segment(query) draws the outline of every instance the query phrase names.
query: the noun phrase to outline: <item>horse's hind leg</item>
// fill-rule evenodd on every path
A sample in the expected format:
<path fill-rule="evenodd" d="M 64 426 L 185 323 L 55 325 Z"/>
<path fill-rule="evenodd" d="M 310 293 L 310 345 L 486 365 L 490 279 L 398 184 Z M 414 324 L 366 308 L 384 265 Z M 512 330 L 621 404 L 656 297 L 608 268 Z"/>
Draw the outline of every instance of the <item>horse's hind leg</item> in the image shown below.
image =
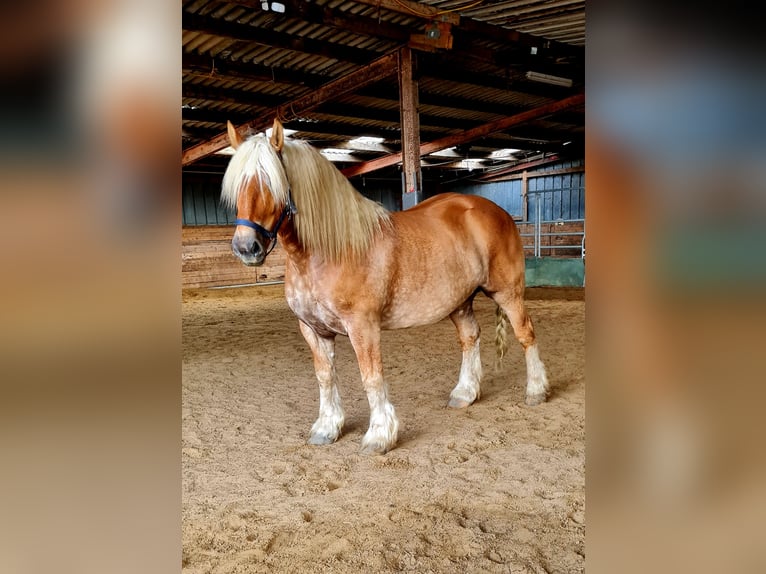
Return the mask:
<path fill-rule="evenodd" d="M 335 353 L 335 337 L 321 337 L 303 322 L 299 322 L 301 332 L 312 350 L 316 375 L 319 384 L 320 396 L 319 417 L 313 425 L 308 442 L 317 445 L 328 444 L 336 441 L 340 435 L 344 421 L 344 413 L 341 406 L 341 402 L 337 387 L 337 378 L 334 361 Z"/>
<path fill-rule="evenodd" d="M 462 360 L 458 384 L 451 392 L 448 406 L 455 408 L 463 408 L 473 403 L 480 395 L 480 384 L 482 373 L 480 350 L 480 329 L 473 312 L 472 299 L 470 299 L 451 314 L 450 318 L 456 326 L 462 349 Z"/>
<path fill-rule="evenodd" d="M 545 366 L 540 359 L 533 326 L 526 309 L 522 295 L 517 293 L 507 295 L 496 293 L 494 297 L 495 301 L 504 310 L 510 321 L 517 339 L 523 347 L 525 353 L 527 373 L 526 405 L 536 405 L 545 401 L 549 392 L 549 388 Z"/>

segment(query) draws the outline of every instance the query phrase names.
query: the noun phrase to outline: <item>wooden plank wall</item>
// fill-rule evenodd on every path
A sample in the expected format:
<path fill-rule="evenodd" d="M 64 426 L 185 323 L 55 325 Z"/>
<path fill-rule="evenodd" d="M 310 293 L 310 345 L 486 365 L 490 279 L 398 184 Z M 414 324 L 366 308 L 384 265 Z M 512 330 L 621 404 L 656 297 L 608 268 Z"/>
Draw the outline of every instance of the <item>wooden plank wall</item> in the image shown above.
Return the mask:
<path fill-rule="evenodd" d="M 261 267 L 248 267 L 242 264 L 238 258 L 231 253 L 231 240 L 234 226 L 182 226 L 182 288 L 194 288 L 250 284 L 284 280 L 285 255 L 280 245 L 275 248 Z M 542 256 L 567 257 L 580 257 L 580 249 L 559 249 L 550 253 L 544 249 L 545 245 L 557 245 L 580 244 L 581 236 L 542 236 Z M 559 224 L 552 223 L 542 225 L 542 233 L 582 231 L 584 226 L 582 222 Z M 533 236 L 522 237 L 527 257 L 533 256 Z M 534 234 L 534 223 L 516 223 L 521 233 Z"/>
<path fill-rule="evenodd" d="M 285 255 L 279 244 L 267 258 L 263 266 L 257 267 L 246 267 L 231 251 L 231 242 L 234 226 L 182 226 L 182 288 L 196 288 L 260 283 L 284 280 Z"/>

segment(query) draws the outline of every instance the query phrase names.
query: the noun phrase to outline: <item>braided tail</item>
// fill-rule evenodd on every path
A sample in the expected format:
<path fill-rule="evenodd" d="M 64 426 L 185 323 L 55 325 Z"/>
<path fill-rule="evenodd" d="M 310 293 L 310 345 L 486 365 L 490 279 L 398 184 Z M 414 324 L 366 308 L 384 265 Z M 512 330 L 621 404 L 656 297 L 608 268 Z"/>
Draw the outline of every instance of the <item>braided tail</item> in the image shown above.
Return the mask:
<path fill-rule="evenodd" d="M 501 307 L 498 304 L 495 311 L 496 324 L 495 329 L 495 337 L 496 353 L 495 370 L 499 369 L 500 364 L 506 353 L 508 348 L 507 335 L 508 317 Z"/>

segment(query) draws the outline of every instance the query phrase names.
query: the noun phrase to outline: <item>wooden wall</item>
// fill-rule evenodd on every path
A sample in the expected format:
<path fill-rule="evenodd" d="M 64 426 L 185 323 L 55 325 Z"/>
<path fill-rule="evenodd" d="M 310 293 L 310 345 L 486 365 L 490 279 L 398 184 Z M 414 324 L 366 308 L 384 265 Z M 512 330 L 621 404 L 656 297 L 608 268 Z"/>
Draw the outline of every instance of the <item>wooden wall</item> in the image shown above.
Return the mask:
<path fill-rule="evenodd" d="M 182 226 L 182 288 L 194 288 L 248 284 L 284 280 L 285 255 L 279 244 L 267 258 L 263 266 L 257 267 L 246 267 L 231 251 L 231 243 L 234 227 L 230 225 L 224 226 Z"/>
<path fill-rule="evenodd" d="M 234 226 L 182 226 L 182 288 L 193 288 L 249 284 L 284 280 L 285 255 L 279 244 L 260 267 L 246 267 L 231 251 L 231 240 Z M 543 247 L 547 245 L 557 245 L 580 244 L 581 236 L 542 236 L 542 255 L 557 257 L 580 257 L 580 249 L 560 249 L 550 252 Z M 542 225 L 542 232 L 560 232 L 583 231 L 583 222 L 559 224 L 546 224 Z M 522 237 L 527 257 L 533 256 L 533 236 Z M 534 223 L 517 223 L 521 233 L 534 234 Z"/>

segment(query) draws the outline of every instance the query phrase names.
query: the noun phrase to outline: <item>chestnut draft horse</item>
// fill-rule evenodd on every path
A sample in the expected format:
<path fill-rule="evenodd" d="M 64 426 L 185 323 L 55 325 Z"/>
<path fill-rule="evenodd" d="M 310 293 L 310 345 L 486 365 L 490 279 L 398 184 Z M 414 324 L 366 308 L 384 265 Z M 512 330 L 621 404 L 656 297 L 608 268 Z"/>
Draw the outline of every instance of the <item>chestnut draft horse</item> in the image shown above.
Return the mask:
<path fill-rule="evenodd" d="M 279 239 L 286 253 L 285 292 L 287 303 L 298 318 L 300 329 L 312 352 L 320 392 L 319 415 L 310 432 L 309 444 L 329 444 L 339 438 L 344 422 L 334 363 L 336 335 L 348 336 L 355 352 L 370 407 L 370 425 L 361 443 L 363 453 L 384 453 L 395 446 L 399 424 L 383 376 L 380 340 L 380 329 L 398 329 L 435 323 L 448 316 L 457 328 L 463 354 L 458 383 L 450 394 L 449 407 L 467 407 L 479 397 L 482 371 L 479 344 L 480 330 L 472 309 L 473 298 L 480 290 L 498 304 L 496 335 L 500 359 L 504 353 L 507 318 L 525 351 L 527 372 L 526 404 L 533 405 L 546 401 L 548 386 L 545 368 L 539 357 L 533 327 L 524 305 L 525 267 L 521 239 L 512 218 L 495 203 L 477 196 L 443 193 L 402 212 L 391 212 L 360 194 L 332 163 L 306 142 L 285 140 L 281 122 L 275 120 L 270 137 L 260 134 L 243 140 L 230 122 L 227 129 L 231 145 L 236 148 L 223 179 L 221 201 L 238 212 L 231 249 L 246 265 L 259 266 Z"/>

